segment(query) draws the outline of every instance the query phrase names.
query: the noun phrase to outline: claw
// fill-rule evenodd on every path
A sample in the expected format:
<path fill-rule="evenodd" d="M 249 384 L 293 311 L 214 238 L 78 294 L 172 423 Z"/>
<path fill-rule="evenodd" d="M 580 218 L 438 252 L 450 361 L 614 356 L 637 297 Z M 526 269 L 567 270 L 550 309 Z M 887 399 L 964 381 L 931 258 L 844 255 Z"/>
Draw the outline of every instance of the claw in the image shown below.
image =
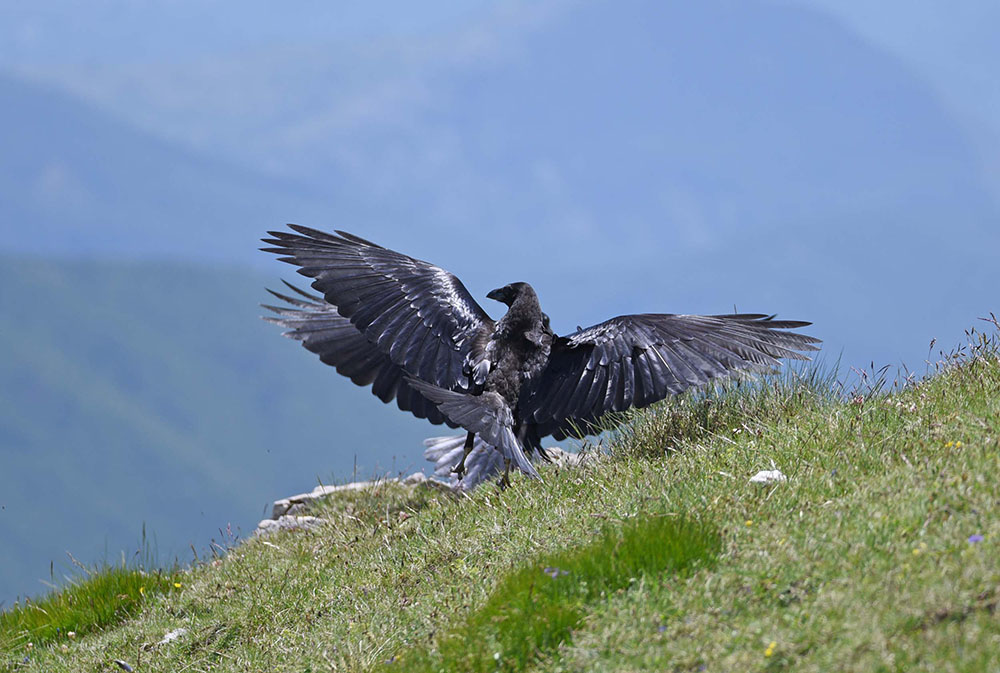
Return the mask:
<path fill-rule="evenodd" d="M 503 474 L 499 480 L 498 479 L 497 485 L 501 491 L 506 490 L 510 485 L 510 471 L 511 459 L 505 459 L 505 469 Z"/>
<path fill-rule="evenodd" d="M 466 460 L 473 449 L 475 433 L 469 432 L 465 442 L 463 454 L 461 460 L 451 469 L 452 473 L 456 474 L 460 481 L 466 470 Z"/>

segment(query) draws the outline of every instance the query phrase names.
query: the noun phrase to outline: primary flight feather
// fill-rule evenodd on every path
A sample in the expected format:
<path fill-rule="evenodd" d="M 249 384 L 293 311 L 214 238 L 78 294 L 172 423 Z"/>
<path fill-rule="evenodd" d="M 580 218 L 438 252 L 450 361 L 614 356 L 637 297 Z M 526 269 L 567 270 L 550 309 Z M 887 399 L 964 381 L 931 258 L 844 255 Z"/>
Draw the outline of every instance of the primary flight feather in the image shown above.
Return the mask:
<path fill-rule="evenodd" d="M 432 423 L 464 428 L 467 432 L 455 473 L 461 478 L 469 463 L 469 477 L 483 480 L 500 461 L 536 478 L 530 455 L 546 456 L 540 440 L 588 433 L 604 413 L 642 407 L 741 369 L 770 369 L 782 359 L 809 359 L 802 352 L 815 351 L 820 340 L 788 330 L 808 326 L 809 322 L 776 320 L 764 314 L 695 315 L 647 314 L 620 316 L 565 336 L 555 335 L 531 285 L 513 282 L 486 295 L 509 307 L 502 319 L 493 321 L 454 274 L 345 232 L 328 233 L 293 224 L 291 231 L 270 231 L 264 250 L 295 266 L 321 297 L 288 285 L 295 296 L 270 291 L 287 306 L 265 306 L 277 315 L 268 319 L 291 330 L 286 333 L 358 385 L 369 386 L 377 397 Z M 456 445 L 445 437 L 429 444 L 428 456 L 439 461 L 458 454 Z"/>

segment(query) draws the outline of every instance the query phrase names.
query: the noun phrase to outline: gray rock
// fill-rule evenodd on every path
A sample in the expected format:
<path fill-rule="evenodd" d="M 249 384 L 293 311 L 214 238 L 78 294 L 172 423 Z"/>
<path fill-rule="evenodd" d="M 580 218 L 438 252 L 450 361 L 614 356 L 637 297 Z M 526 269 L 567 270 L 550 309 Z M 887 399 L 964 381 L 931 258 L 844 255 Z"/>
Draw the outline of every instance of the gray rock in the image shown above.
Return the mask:
<path fill-rule="evenodd" d="M 307 530 L 315 528 L 322 524 L 324 520 L 318 517 L 312 516 L 296 516 L 284 515 L 274 519 L 264 519 L 258 524 L 255 534 L 259 536 L 268 535 L 275 532 L 289 530 Z"/>
<path fill-rule="evenodd" d="M 307 493 L 303 493 L 276 500 L 273 504 L 271 518 L 262 520 L 258 525 L 256 535 L 268 534 L 275 531 L 302 528 L 312 528 L 323 521 L 317 517 L 309 515 L 313 503 L 338 493 L 369 489 L 388 483 L 394 483 L 411 488 L 431 488 L 450 491 L 448 484 L 426 476 L 421 472 L 416 472 L 402 479 L 391 478 L 354 482 L 334 486 L 320 485 Z"/>
<path fill-rule="evenodd" d="M 401 481 L 405 485 L 415 485 L 422 484 L 428 481 L 427 476 L 422 472 L 418 471 L 410 475 Z"/>
<path fill-rule="evenodd" d="M 348 491 L 356 491 L 366 489 L 388 481 L 399 481 L 395 479 L 376 480 L 355 482 L 335 486 L 319 485 L 310 492 L 299 494 L 276 500 L 273 505 L 271 519 L 277 519 L 286 515 L 299 514 L 308 510 L 311 503 L 324 498 L 334 493 Z"/>

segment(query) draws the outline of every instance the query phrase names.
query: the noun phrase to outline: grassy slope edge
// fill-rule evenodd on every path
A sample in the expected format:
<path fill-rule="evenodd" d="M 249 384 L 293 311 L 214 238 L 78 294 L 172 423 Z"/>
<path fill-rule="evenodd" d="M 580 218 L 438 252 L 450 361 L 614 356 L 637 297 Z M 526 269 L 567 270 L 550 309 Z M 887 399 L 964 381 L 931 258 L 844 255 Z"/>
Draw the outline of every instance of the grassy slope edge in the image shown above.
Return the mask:
<path fill-rule="evenodd" d="M 569 642 L 535 660 L 528 670 L 611 670 L 982 671 L 1000 666 L 1000 515 L 1000 365 L 994 348 L 986 347 L 903 392 L 839 400 L 794 377 L 701 400 L 689 397 L 636 415 L 610 457 L 574 470 L 546 470 L 543 484 L 521 481 L 502 495 L 487 487 L 467 498 L 420 494 L 417 500 L 392 485 L 332 502 L 327 525 L 315 532 L 286 534 L 243 544 L 223 558 L 191 570 L 179 591 L 148 599 L 141 616 L 87 637 L 26 651 L 24 642 L 0 633 L 0 670 L 106 671 L 114 658 L 128 662 L 138 671 L 305 671 L 393 669 L 384 662 L 416 647 L 433 653 L 443 635 L 488 601 L 495 588 L 532 558 L 588 544 L 603 527 L 649 515 L 683 516 L 712 525 L 723 534 L 718 562 L 685 576 L 644 577 L 590 605 Z M 748 477 L 773 465 L 789 476 L 785 484 L 748 484 Z M 167 632 L 182 627 L 189 632 L 170 644 L 156 645 Z"/>

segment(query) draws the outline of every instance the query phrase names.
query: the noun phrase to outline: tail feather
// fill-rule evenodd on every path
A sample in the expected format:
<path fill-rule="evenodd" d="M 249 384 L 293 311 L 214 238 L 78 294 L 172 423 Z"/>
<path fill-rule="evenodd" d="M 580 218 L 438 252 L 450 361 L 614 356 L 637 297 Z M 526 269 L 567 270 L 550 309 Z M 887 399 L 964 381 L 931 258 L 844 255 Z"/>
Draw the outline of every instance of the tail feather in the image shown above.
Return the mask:
<path fill-rule="evenodd" d="M 409 376 L 405 378 L 409 385 L 434 404 L 445 417 L 469 431 L 481 436 L 485 442 L 495 447 L 508 459 L 514 462 L 521 471 L 535 478 L 539 478 L 537 471 L 526 456 L 513 431 L 513 414 L 503 398 L 493 392 L 487 392 L 480 395 L 473 395 L 447 390 Z"/>
<path fill-rule="evenodd" d="M 466 434 L 429 438 L 424 440 L 424 457 L 435 465 L 434 474 L 439 477 L 448 479 L 452 487 L 464 491 L 469 491 L 484 482 L 500 475 L 505 467 L 503 454 L 477 436 L 474 441 L 473 448 L 465 462 L 465 471 L 461 477 L 453 473 L 452 469 L 461 459 L 464 449 Z"/>

